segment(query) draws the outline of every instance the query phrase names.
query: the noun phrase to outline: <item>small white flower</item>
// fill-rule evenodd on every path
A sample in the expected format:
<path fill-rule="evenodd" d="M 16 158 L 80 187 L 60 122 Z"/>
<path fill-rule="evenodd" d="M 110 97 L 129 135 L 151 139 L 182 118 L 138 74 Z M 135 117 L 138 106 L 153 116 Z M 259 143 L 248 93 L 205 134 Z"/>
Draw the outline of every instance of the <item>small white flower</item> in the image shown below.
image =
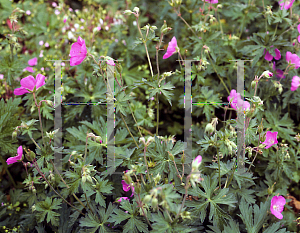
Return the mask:
<path fill-rule="evenodd" d="M 69 40 L 74 39 L 75 39 L 75 38 L 72 32 L 71 33 L 69 30 L 68 35 Z"/>
<path fill-rule="evenodd" d="M 45 43 L 43 41 L 39 41 L 39 45 L 41 46 Z"/>
<path fill-rule="evenodd" d="M 79 24 L 75 23 L 77 24 L 74 24 L 74 26 L 77 30 L 79 28 Z"/>
<path fill-rule="evenodd" d="M 137 24 L 137 22 L 135 21 L 133 21 L 133 25 L 136 26 Z"/>
<path fill-rule="evenodd" d="M 60 13 L 60 11 L 56 9 L 55 12 L 56 15 L 59 15 Z"/>
<path fill-rule="evenodd" d="M 84 19 L 80 19 L 81 22 L 85 22 L 85 20 Z"/>
<path fill-rule="evenodd" d="M 108 26 L 107 26 L 105 26 L 105 30 L 107 30 L 108 32 L 109 28 Z"/>
<path fill-rule="evenodd" d="M 101 25 L 103 25 L 103 21 L 100 17 L 99 21 Z"/>

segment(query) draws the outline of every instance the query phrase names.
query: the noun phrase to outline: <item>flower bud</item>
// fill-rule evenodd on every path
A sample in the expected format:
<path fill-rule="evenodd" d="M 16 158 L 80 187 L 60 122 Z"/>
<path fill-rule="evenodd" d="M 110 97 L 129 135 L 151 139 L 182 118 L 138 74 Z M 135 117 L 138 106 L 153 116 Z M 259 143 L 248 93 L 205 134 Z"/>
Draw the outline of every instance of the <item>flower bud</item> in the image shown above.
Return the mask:
<path fill-rule="evenodd" d="M 149 203 L 152 198 L 151 195 L 146 195 L 143 200 L 144 202 L 145 203 Z"/>
<path fill-rule="evenodd" d="M 192 170 L 198 170 L 198 168 L 200 165 L 202 160 L 202 156 L 200 155 L 199 155 L 193 160 L 192 165 Z"/>
<path fill-rule="evenodd" d="M 34 205 L 31 207 L 33 213 L 36 209 L 36 206 Z"/>
<path fill-rule="evenodd" d="M 279 89 L 278 87 L 279 94 L 281 94 L 283 90 L 282 85 L 283 84 L 279 84 Z"/>
<path fill-rule="evenodd" d="M 32 151 L 30 151 L 27 155 L 27 159 L 30 161 L 32 161 L 36 158 L 36 154 Z"/>
<path fill-rule="evenodd" d="M 158 199 L 154 197 L 152 200 L 151 205 L 152 203 L 152 207 L 156 207 L 158 204 Z"/>
<path fill-rule="evenodd" d="M 206 126 L 205 130 L 205 134 L 207 132 L 210 134 L 212 134 L 214 131 L 215 130 L 212 124 L 210 123 L 209 122 Z"/>
<path fill-rule="evenodd" d="M 268 69 L 266 72 L 265 70 L 262 74 L 263 77 L 267 78 L 271 78 L 273 76 L 273 72 L 272 74 Z"/>
<path fill-rule="evenodd" d="M 139 11 L 139 8 L 138 7 L 134 7 L 133 11 L 135 11 L 138 15 Z"/>
<path fill-rule="evenodd" d="M 181 163 L 184 164 L 185 160 L 185 158 L 184 153 L 181 158 Z"/>
<path fill-rule="evenodd" d="M 131 15 L 133 12 L 130 10 L 125 10 L 123 13 L 127 15 Z"/>
<path fill-rule="evenodd" d="M 134 191 L 135 193 L 140 194 L 141 190 L 141 184 L 140 183 L 136 183 L 136 185 L 134 187 Z"/>
<path fill-rule="evenodd" d="M 257 82 L 256 81 L 252 81 L 251 83 L 251 87 L 254 88 L 255 88 Z"/>
<path fill-rule="evenodd" d="M 48 100 L 46 100 L 47 105 L 51 107 L 53 107 L 54 106 L 52 101 Z"/>
<path fill-rule="evenodd" d="M 12 134 L 12 139 L 16 139 L 17 136 L 17 132 L 15 130 Z"/>
<path fill-rule="evenodd" d="M 155 176 L 157 177 L 154 177 L 155 186 L 156 184 L 157 186 L 157 182 L 158 184 L 161 179 L 161 177 L 159 173 Z"/>

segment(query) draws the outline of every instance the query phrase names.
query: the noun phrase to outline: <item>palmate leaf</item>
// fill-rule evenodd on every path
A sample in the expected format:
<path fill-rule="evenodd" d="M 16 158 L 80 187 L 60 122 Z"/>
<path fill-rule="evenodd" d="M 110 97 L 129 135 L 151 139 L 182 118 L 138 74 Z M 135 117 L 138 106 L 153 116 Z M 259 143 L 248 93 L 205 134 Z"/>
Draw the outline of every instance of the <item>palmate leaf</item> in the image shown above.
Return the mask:
<path fill-rule="evenodd" d="M 109 219 L 108 221 L 116 223 L 114 224 L 119 224 L 123 221 L 128 220 L 126 224 L 123 227 L 123 233 L 128 233 L 126 232 L 134 233 L 138 233 L 143 232 L 147 233 L 149 232 L 147 224 L 144 222 L 144 218 L 138 216 L 137 205 L 136 203 L 132 204 L 128 201 L 126 200 L 122 200 L 121 203 L 121 207 L 123 210 L 119 209 L 115 209 L 113 214 L 111 214 Z M 125 211 L 129 211 L 126 214 Z"/>
<path fill-rule="evenodd" d="M 191 213 L 193 213 L 197 218 L 200 214 L 200 219 L 202 223 L 207 215 L 207 207 L 210 206 L 209 220 L 213 220 L 213 224 L 220 226 L 225 223 L 225 219 L 229 219 L 231 218 L 219 205 L 223 204 L 228 206 L 235 207 L 233 204 L 237 202 L 235 199 L 233 194 L 231 193 L 228 194 L 229 189 L 225 188 L 220 191 L 216 191 L 218 195 L 214 195 L 216 188 L 218 184 L 218 179 L 213 179 L 209 176 L 203 176 L 204 180 L 200 183 L 204 190 L 204 192 L 197 187 L 195 190 L 196 195 L 201 198 L 200 201 L 196 201 L 191 203 L 187 203 L 187 206 L 192 207 Z"/>
<path fill-rule="evenodd" d="M 106 211 L 105 208 L 96 209 L 100 217 L 98 219 L 98 216 L 95 216 L 89 212 L 86 216 L 80 219 L 80 226 L 87 230 L 84 232 L 95 233 L 93 232 L 103 233 L 108 232 L 112 232 L 108 227 L 104 225 L 104 224 L 108 223 L 108 219 L 114 211 L 115 207 L 110 203 Z"/>
<path fill-rule="evenodd" d="M 152 228 L 151 232 L 156 233 L 161 233 L 170 232 L 174 233 L 181 232 L 185 233 L 196 232 L 197 229 L 196 228 L 192 228 L 188 226 L 180 224 L 180 223 L 173 224 L 168 221 L 170 221 L 165 211 L 163 215 L 161 212 L 158 212 L 158 214 L 154 213 L 153 213 L 151 217 L 152 219 L 150 220 L 155 222 L 152 224 Z"/>
<path fill-rule="evenodd" d="M 53 210 L 57 210 L 61 208 L 60 204 L 62 203 L 62 200 L 57 198 L 57 199 L 46 197 L 45 201 L 38 202 L 36 205 L 36 211 L 38 212 L 36 215 L 38 223 L 39 222 L 45 221 L 44 220 L 46 216 L 47 223 L 51 222 L 54 226 L 58 226 L 60 214 L 57 213 Z"/>
<path fill-rule="evenodd" d="M 269 205 L 270 202 L 261 203 L 259 208 L 256 204 L 254 206 L 250 205 L 248 205 L 246 201 L 242 198 L 239 207 L 241 214 L 237 214 L 242 220 L 246 226 L 247 232 L 250 233 L 255 233 L 260 232 L 260 231 L 267 216 L 267 210 L 268 210 L 270 206 Z"/>
<path fill-rule="evenodd" d="M 114 189 L 111 184 L 108 183 L 109 181 L 102 178 L 98 176 L 95 176 L 99 184 L 99 188 L 97 189 L 96 190 L 96 195 L 95 202 L 99 204 L 100 206 L 105 207 L 105 200 L 104 202 L 105 196 L 104 198 L 103 193 L 106 194 L 110 194 L 113 189 Z"/>
<path fill-rule="evenodd" d="M 0 104 L 1 113 L 0 118 L 0 146 L 2 153 L 11 153 L 15 155 L 17 151 L 18 146 L 13 144 L 13 143 L 18 141 L 16 139 L 12 139 L 12 134 L 16 126 L 20 125 L 20 120 L 18 120 L 18 115 L 15 114 L 18 112 L 18 106 L 21 102 L 21 98 L 15 98 L 14 100 L 11 98 L 5 103 L 4 99 L 1 99 Z"/>
<path fill-rule="evenodd" d="M 236 233 L 240 233 L 239 226 L 239 224 L 232 219 L 231 218 L 228 222 L 228 224 L 224 224 L 224 229 L 222 232 L 217 225 L 209 226 L 208 227 L 213 231 L 207 231 L 207 233 L 234 233 L 232 232 Z"/>

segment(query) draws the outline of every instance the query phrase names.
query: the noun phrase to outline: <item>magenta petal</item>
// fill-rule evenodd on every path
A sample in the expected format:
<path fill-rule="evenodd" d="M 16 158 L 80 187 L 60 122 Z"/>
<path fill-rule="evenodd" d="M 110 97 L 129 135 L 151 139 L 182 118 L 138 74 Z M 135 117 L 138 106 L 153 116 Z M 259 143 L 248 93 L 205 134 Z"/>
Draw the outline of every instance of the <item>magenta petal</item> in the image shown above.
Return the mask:
<path fill-rule="evenodd" d="M 298 41 L 300 44 L 300 34 L 298 37 Z"/>
<path fill-rule="evenodd" d="M 34 58 L 29 60 L 28 63 L 30 66 L 34 66 L 37 65 L 37 57 Z"/>
<path fill-rule="evenodd" d="M 286 53 L 286 61 L 289 62 L 291 58 L 292 53 L 288 51 Z"/>
<path fill-rule="evenodd" d="M 26 88 L 32 91 L 34 88 L 36 84 L 36 81 L 34 77 L 30 75 L 31 76 L 28 76 L 24 78 L 20 81 L 22 87 Z"/>
<path fill-rule="evenodd" d="M 163 57 L 163 59 L 166 59 L 168 58 L 173 54 L 171 53 L 166 52 Z"/>
<path fill-rule="evenodd" d="M 17 160 L 15 157 L 11 157 L 7 159 L 6 163 L 9 165 L 14 163 L 18 161 Z"/>
<path fill-rule="evenodd" d="M 14 91 L 14 95 L 22 95 L 26 93 L 31 93 L 29 91 L 22 87 L 18 88 L 17 87 Z"/>
<path fill-rule="evenodd" d="M 281 54 L 279 50 L 277 49 L 275 49 L 275 55 L 277 56 L 273 57 L 277 60 L 279 60 L 281 58 Z"/>
<path fill-rule="evenodd" d="M 18 155 L 20 156 L 21 155 L 22 157 L 23 151 L 22 146 L 19 146 L 17 150 Z"/>
<path fill-rule="evenodd" d="M 275 72 L 276 69 L 276 64 L 274 60 L 273 65 L 273 67 L 272 67 Z"/>
<path fill-rule="evenodd" d="M 34 73 L 34 71 L 32 67 L 27 67 L 23 70 L 27 70 L 29 72 Z"/>
<path fill-rule="evenodd" d="M 270 61 L 274 58 L 273 57 L 267 50 L 266 52 L 265 59 L 269 61 Z"/>
<path fill-rule="evenodd" d="M 45 76 L 41 74 L 38 74 L 36 77 L 36 89 L 37 89 L 42 86 L 45 85 Z"/>
<path fill-rule="evenodd" d="M 122 179 L 121 183 L 123 187 L 123 189 L 126 193 L 127 192 L 130 190 L 130 185 L 128 184 L 123 180 Z"/>

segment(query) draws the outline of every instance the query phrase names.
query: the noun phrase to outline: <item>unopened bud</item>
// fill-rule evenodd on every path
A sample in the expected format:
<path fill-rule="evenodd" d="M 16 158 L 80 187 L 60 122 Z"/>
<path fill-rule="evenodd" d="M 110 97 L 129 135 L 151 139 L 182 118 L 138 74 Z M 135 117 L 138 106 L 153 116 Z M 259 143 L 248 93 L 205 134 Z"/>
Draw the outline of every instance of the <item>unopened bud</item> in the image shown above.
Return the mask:
<path fill-rule="evenodd" d="M 255 88 L 257 82 L 256 81 L 252 81 L 251 83 L 251 87 L 254 88 Z"/>
<path fill-rule="evenodd" d="M 36 154 L 32 151 L 31 150 L 28 154 L 27 158 L 29 161 L 33 161 L 36 157 Z"/>
<path fill-rule="evenodd" d="M 125 10 L 123 13 L 127 15 L 131 15 L 133 12 L 130 10 Z"/>
<path fill-rule="evenodd" d="M 153 198 L 151 203 L 152 205 L 152 207 L 156 207 L 158 204 L 158 199 L 157 198 Z"/>
<path fill-rule="evenodd" d="M 135 11 L 138 15 L 139 11 L 139 8 L 138 7 L 134 7 L 133 11 Z"/>
<path fill-rule="evenodd" d="M 145 204 L 146 203 L 149 203 L 150 202 L 152 198 L 151 195 L 146 195 L 143 200 Z"/>
<path fill-rule="evenodd" d="M 212 124 L 210 123 L 209 122 L 206 126 L 205 130 L 205 134 L 207 132 L 210 134 L 212 134 L 214 131 L 215 130 Z"/>
<path fill-rule="evenodd" d="M 282 85 L 280 85 L 278 89 L 279 93 L 280 94 L 281 94 L 283 90 Z"/>
<path fill-rule="evenodd" d="M 47 105 L 51 107 L 53 107 L 54 106 L 52 101 L 48 100 L 46 100 Z"/>
<path fill-rule="evenodd" d="M 16 139 L 17 136 L 17 132 L 15 130 L 12 134 L 12 139 Z"/>

